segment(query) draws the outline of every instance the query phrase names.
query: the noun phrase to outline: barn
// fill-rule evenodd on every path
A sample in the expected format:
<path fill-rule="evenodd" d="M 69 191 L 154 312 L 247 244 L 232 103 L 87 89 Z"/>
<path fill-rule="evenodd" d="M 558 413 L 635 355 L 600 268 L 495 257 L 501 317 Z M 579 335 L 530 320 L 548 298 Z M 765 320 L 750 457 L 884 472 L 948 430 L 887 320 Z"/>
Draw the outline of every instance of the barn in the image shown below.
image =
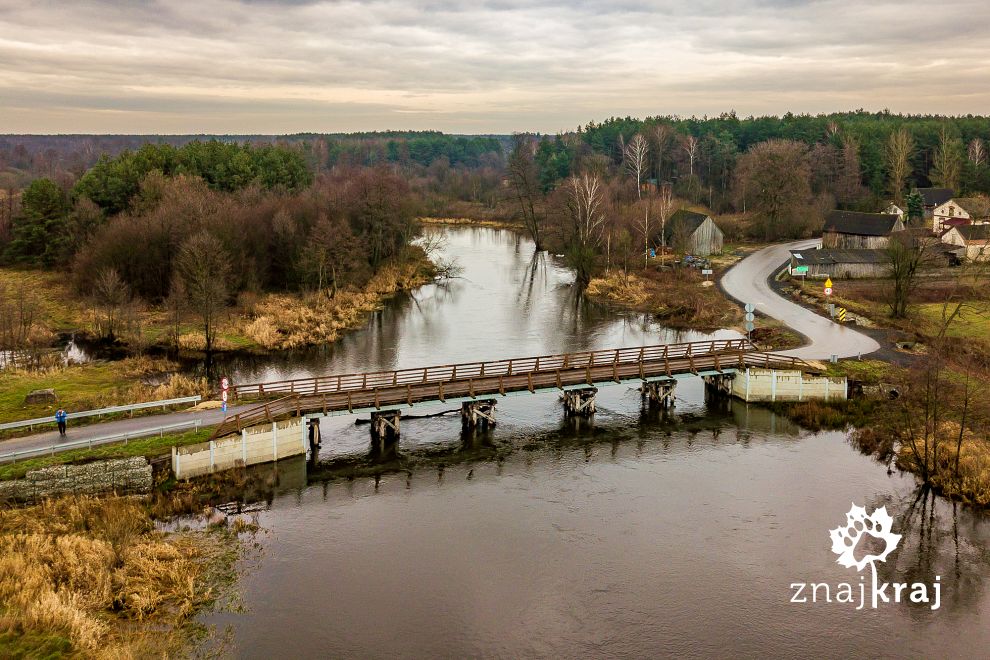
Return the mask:
<path fill-rule="evenodd" d="M 942 236 L 942 242 L 965 249 L 965 257 L 972 261 L 981 261 L 990 260 L 990 224 L 982 224 L 978 225 L 966 225 L 953 227 Z"/>
<path fill-rule="evenodd" d="M 663 233 L 664 245 L 672 248 L 678 253 L 700 256 L 707 256 L 721 253 L 723 248 L 723 232 L 709 215 L 682 209 L 675 212 L 667 222 Z"/>
<path fill-rule="evenodd" d="M 794 276 L 802 273 L 794 269 L 800 267 L 807 267 L 807 271 L 802 274 L 813 279 L 827 279 L 883 278 L 889 274 L 889 256 L 886 250 L 856 249 L 808 249 L 810 250 L 791 251 L 789 273 Z"/>
<path fill-rule="evenodd" d="M 881 214 L 834 210 L 827 215 L 823 230 L 822 249 L 883 249 L 888 248 L 891 234 L 906 229 L 903 221 L 897 214 Z"/>

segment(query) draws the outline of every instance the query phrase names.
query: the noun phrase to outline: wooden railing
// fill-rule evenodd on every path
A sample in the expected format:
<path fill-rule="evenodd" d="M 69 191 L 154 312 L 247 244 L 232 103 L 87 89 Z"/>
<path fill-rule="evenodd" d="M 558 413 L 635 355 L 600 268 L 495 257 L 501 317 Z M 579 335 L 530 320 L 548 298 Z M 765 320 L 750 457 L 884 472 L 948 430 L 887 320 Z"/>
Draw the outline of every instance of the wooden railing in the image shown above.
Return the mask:
<path fill-rule="evenodd" d="M 756 351 L 746 340 L 720 340 L 714 341 L 615 349 L 389 371 L 313 378 L 235 386 L 238 397 L 285 395 L 227 418 L 214 432 L 214 437 L 222 437 L 251 426 L 305 413 L 351 411 L 457 398 L 499 394 L 516 391 L 544 389 L 636 379 L 750 367 L 764 367 L 809 369 L 810 365 L 797 358 Z"/>

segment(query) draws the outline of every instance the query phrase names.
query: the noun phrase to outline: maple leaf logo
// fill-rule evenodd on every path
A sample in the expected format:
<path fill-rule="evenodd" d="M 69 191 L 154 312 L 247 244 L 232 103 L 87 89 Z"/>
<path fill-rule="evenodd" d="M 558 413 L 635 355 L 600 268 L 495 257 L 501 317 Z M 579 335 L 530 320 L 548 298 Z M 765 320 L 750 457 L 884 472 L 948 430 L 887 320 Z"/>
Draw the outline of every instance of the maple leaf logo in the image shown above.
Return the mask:
<path fill-rule="evenodd" d="M 844 567 L 856 567 L 859 572 L 869 564 L 875 569 L 875 561 L 886 561 L 887 556 L 896 548 L 902 537 L 891 532 L 893 521 L 884 507 L 877 508 L 871 515 L 867 516 L 865 508 L 853 504 L 847 515 L 847 525 L 830 530 L 830 537 L 832 541 L 832 551 L 839 556 L 837 562 Z M 862 559 L 856 560 L 855 553 L 857 547 L 864 534 L 884 544 L 882 552 L 864 555 Z"/>

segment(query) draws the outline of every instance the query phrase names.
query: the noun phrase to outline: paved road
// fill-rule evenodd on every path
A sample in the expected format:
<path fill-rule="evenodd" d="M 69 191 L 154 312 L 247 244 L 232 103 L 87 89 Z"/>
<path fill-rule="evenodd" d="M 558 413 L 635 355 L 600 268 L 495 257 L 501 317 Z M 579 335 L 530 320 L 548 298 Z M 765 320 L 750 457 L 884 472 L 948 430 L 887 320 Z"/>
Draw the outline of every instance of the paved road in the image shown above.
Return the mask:
<path fill-rule="evenodd" d="M 870 337 L 849 327 L 838 324 L 780 296 L 770 288 L 768 280 L 789 258 L 790 250 L 808 249 L 818 245 L 820 240 L 805 240 L 771 246 L 760 250 L 745 258 L 728 271 L 721 280 L 722 287 L 730 296 L 741 302 L 755 303 L 757 312 L 775 318 L 806 337 L 809 343 L 804 346 L 780 353 L 805 359 L 826 360 L 833 354 L 841 358 L 865 355 L 879 349 L 880 344 Z"/>
<path fill-rule="evenodd" d="M 5 454 L 31 449 L 45 448 L 68 442 L 95 439 L 106 436 L 131 432 L 149 428 L 153 428 L 200 419 L 203 425 L 212 425 L 220 423 L 226 414 L 216 409 L 212 410 L 189 411 L 122 419 L 82 426 L 73 426 L 70 419 L 66 437 L 62 440 L 56 430 L 24 437 L 0 441 L 0 459 Z M 232 414 L 252 406 L 230 407 L 227 414 Z"/>

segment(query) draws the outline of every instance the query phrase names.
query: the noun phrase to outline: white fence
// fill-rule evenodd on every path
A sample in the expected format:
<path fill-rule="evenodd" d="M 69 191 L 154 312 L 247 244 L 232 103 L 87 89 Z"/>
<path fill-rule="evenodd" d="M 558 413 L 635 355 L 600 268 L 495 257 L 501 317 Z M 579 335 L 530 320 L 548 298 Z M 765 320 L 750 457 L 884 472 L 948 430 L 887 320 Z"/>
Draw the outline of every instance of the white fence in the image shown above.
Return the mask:
<path fill-rule="evenodd" d="M 158 407 L 165 408 L 172 405 L 177 405 L 190 403 L 195 404 L 202 400 L 200 395 L 148 402 L 109 407 L 95 410 L 75 412 L 66 414 L 68 420 L 125 412 Z M 45 417 L 0 424 L 0 431 L 25 427 L 30 427 L 51 424 L 55 424 L 54 415 Z"/>
<path fill-rule="evenodd" d="M 172 447 L 172 468 L 176 478 L 185 479 L 237 467 L 270 462 L 296 455 L 305 454 L 307 450 L 307 428 L 304 418 L 296 418 L 280 422 L 267 423 L 243 429 L 240 434 L 213 441 L 180 447 Z"/>
<path fill-rule="evenodd" d="M 105 444 L 120 442 L 126 444 L 128 440 L 156 435 L 164 436 L 165 434 L 184 429 L 198 430 L 203 422 L 199 419 L 174 424 L 103 436 L 95 438 L 62 443 L 41 447 L 0 454 L 0 462 L 10 462 L 27 458 L 58 453 L 74 449 L 89 448 Z"/>

